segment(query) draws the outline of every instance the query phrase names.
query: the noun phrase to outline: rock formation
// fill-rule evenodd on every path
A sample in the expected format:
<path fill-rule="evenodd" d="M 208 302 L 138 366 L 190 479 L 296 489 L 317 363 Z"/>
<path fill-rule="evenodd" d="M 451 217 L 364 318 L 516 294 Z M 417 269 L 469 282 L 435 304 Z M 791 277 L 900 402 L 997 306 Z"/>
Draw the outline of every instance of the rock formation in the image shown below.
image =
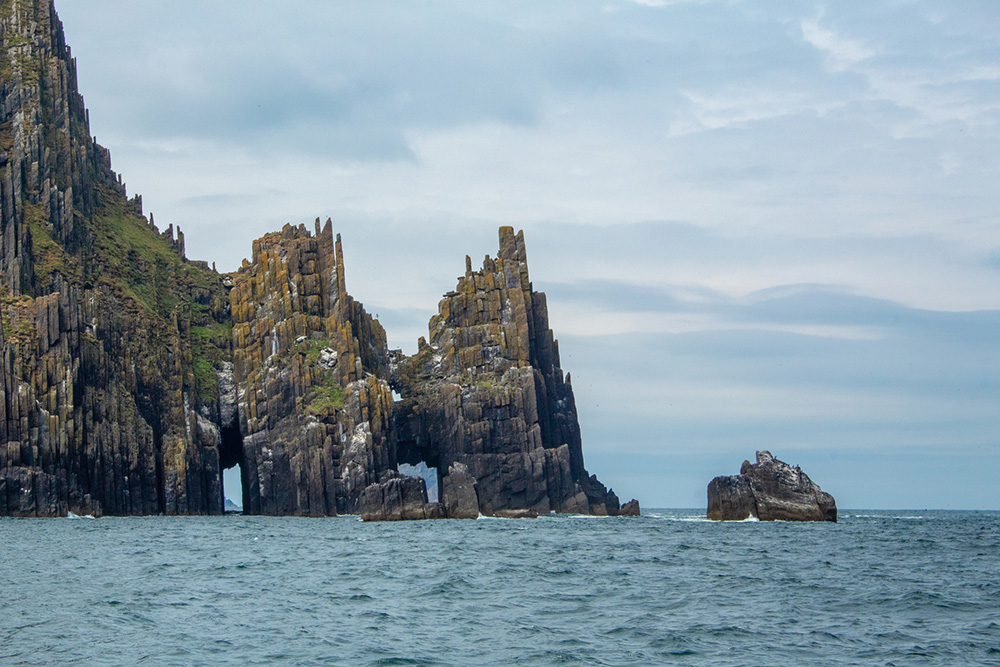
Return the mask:
<path fill-rule="evenodd" d="M 406 358 L 394 352 L 391 381 L 403 397 L 397 412 L 399 462 L 414 463 L 422 461 L 443 471 L 459 462 L 475 481 L 480 511 L 486 515 L 506 510 L 573 512 L 613 516 L 620 512 L 618 497 L 584 469 L 580 429 L 570 379 L 560 368 L 558 346 L 549 327 L 545 295 L 534 291 L 529 278 L 523 234 L 503 226 L 499 233 L 500 250 L 496 259 L 486 256 L 481 270 L 473 271 L 470 258 L 466 257 L 466 270 L 454 290 L 446 294 L 429 325 L 429 342 L 421 338 L 416 356 Z"/>
<path fill-rule="evenodd" d="M 253 243 L 253 259 L 234 275 L 231 293 L 234 349 L 234 379 L 237 387 L 239 428 L 243 438 L 244 509 L 247 513 L 321 515 L 359 512 L 362 491 L 396 466 L 392 392 L 386 380 L 386 337 L 383 328 L 347 293 L 340 237 L 334 240 L 330 220 L 321 231 L 317 219 L 315 237 L 303 227 L 288 226 Z"/>
<path fill-rule="evenodd" d="M 23 516 L 64 516 L 70 510 L 79 514 L 222 513 L 215 364 L 228 354 L 228 303 L 219 278 L 203 264 L 186 261 L 172 231 L 163 235 L 142 215 L 140 198 L 128 199 L 120 177 L 111 170 L 109 154 L 90 137 L 87 114 L 76 86 L 76 69 L 50 1 L 8 0 L 0 16 L 0 313 L 3 322 L 0 337 L 0 514 Z"/>
<path fill-rule="evenodd" d="M 90 136 L 88 116 L 76 85 L 76 69 L 51 0 L 0 0 L 0 442 L 0 516 L 61 516 L 76 514 L 222 514 L 224 508 L 221 470 L 240 465 L 246 513 L 270 515 L 360 513 L 367 519 L 474 518 L 481 513 L 516 516 L 553 511 L 637 515 L 637 502 L 620 509 L 617 496 L 584 469 L 580 430 L 569 376 L 563 374 L 543 295 L 531 289 L 522 234 L 501 228 L 499 254 L 474 273 L 470 260 L 456 290 L 446 295 L 414 357 L 388 351 L 384 329 L 347 293 L 342 246 L 331 225 L 288 226 L 253 242 L 252 256 L 236 273 L 220 275 L 206 263 L 186 259 L 183 233 L 172 224 L 161 232 L 111 168 L 110 154 Z M 424 480 L 399 475 L 398 464 L 424 462 L 438 469 L 441 502 L 428 502 Z"/>
<path fill-rule="evenodd" d="M 707 518 L 714 520 L 743 520 L 752 516 L 762 521 L 778 520 L 791 521 L 837 521 L 837 512 L 835 500 L 830 494 L 824 492 L 797 466 L 793 467 L 775 458 L 767 451 L 758 451 L 756 465 L 744 460 L 740 475 L 715 477 L 708 486 L 708 503 Z"/>

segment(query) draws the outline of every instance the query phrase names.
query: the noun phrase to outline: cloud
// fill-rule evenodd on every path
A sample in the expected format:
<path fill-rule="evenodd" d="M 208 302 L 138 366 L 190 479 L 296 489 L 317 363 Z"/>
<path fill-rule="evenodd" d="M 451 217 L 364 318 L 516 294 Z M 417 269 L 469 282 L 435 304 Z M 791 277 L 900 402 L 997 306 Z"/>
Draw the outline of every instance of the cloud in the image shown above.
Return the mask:
<path fill-rule="evenodd" d="M 823 26 L 820 22 L 823 17 L 822 13 L 817 17 L 799 22 L 803 38 L 819 50 L 826 54 L 830 68 L 835 71 L 844 71 L 856 65 L 877 55 L 879 51 L 859 40 L 843 36 Z"/>

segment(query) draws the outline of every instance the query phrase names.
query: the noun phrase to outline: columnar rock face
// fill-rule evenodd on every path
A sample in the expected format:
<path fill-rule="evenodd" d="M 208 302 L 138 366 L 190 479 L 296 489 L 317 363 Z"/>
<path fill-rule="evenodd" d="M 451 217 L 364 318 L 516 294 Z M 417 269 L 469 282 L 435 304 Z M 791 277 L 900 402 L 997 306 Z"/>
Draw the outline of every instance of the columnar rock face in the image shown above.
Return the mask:
<path fill-rule="evenodd" d="M 768 451 L 758 451 L 756 465 L 744 460 L 740 475 L 715 477 L 708 486 L 708 518 L 715 520 L 743 520 L 753 516 L 762 521 L 776 520 L 795 521 L 837 521 L 837 512 L 835 500 L 830 494 L 824 492 L 797 466 L 793 467 L 776 459 Z"/>
<path fill-rule="evenodd" d="M 448 474 L 442 479 L 442 500 L 445 514 L 448 518 L 469 519 L 476 519 L 479 515 L 479 502 L 475 479 L 469 472 L 467 467 L 460 462 L 448 467 Z"/>
<path fill-rule="evenodd" d="M 222 469 L 241 465 L 246 512 L 269 515 L 362 513 L 369 519 L 476 517 L 482 512 L 516 517 L 551 511 L 617 514 L 618 498 L 585 470 L 573 393 L 548 324 L 545 297 L 530 286 L 522 235 L 502 227 L 499 254 L 474 273 L 470 265 L 431 322 L 430 338 L 411 359 L 387 350 L 385 330 L 347 293 L 342 246 L 329 221 L 311 231 L 289 225 L 254 242 L 251 260 L 227 276 L 185 257 L 184 234 L 172 224 L 161 232 L 111 168 L 110 154 L 93 139 L 62 28 L 50 0 L 0 0 L 0 515 L 55 516 L 67 514 L 222 514 Z M 428 503 L 423 481 L 399 476 L 398 463 L 424 461 L 441 470 L 442 503 Z M 390 382 L 404 398 L 395 404 Z"/>
<path fill-rule="evenodd" d="M 334 241 L 330 220 L 321 231 L 317 219 L 315 236 L 304 228 L 287 225 L 280 233 L 269 234 L 253 243 L 253 259 L 233 276 L 232 303 L 235 379 L 238 392 L 238 412 L 243 441 L 244 508 L 248 513 L 322 515 L 359 512 L 362 491 L 396 466 L 392 394 L 387 381 L 385 330 L 346 291 L 340 236 Z"/>
<path fill-rule="evenodd" d="M 434 519 L 446 518 L 443 505 L 439 503 L 428 503 L 425 481 L 420 477 L 393 476 L 390 472 L 382 482 L 369 485 L 364 491 L 361 498 L 360 509 L 361 518 L 366 521 L 392 521 Z"/>
<path fill-rule="evenodd" d="M 473 272 L 470 259 L 466 257 L 466 273 L 439 304 L 439 313 L 429 323 L 429 343 L 421 339 L 417 354 L 407 359 L 396 353 L 392 380 L 404 399 L 397 408 L 400 462 L 416 463 L 423 460 L 442 471 L 461 463 L 476 482 L 480 510 L 487 514 L 512 509 L 616 515 L 620 509 L 617 496 L 584 469 L 580 431 L 570 379 L 560 368 L 558 346 L 549 327 L 545 295 L 534 291 L 529 279 L 523 235 L 506 226 L 500 229 L 500 250 L 496 259 L 486 257 L 481 270 Z"/>
<path fill-rule="evenodd" d="M 87 116 L 76 86 L 76 69 L 50 1 L 9 0 L 0 7 L 0 284 L 0 364 L 0 515 L 60 516 L 69 511 L 98 514 L 222 513 L 217 420 L 218 398 L 213 364 L 228 353 L 227 302 L 218 276 L 201 264 L 186 262 L 171 229 L 169 240 L 142 215 L 140 199 L 127 200 L 121 179 L 111 170 L 109 154 L 90 137 Z"/>

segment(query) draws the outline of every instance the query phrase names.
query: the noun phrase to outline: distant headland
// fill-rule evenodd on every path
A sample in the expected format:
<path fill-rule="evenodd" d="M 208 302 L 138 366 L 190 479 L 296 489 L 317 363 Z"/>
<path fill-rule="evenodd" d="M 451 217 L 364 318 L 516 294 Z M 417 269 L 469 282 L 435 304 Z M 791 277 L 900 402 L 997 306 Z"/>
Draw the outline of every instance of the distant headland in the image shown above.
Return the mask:
<path fill-rule="evenodd" d="M 0 395 L 0 516 L 223 514 L 222 470 L 240 465 L 244 510 L 248 514 L 326 516 L 347 513 L 385 520 L 491 515 L 524 516 L 551 512 L 611 515 L 640 513 L 636 501 L 625 504 L 586 470 L 570 375 L 561 369 L 558 346 L 548 323 L 546 298 L 530 282 L 523 235 L 506 226 L 499 229 L 499 251 L 474 271 L 470 257 L 455 289 L 445 294 L 414 356 L 388 349 L 385 329 L 347 292 L 341 240 L 330 224 L 286 226 L 253 242 L 251 259 L 233 274 L 218 274 L 210 264 L 186 259 L 184 234 L 172 224 L 161 231 L 111 167 L 110 154 L 91 137 L 88 114 L 77 88 L 76 67 L 51 0 L 12 0 L 0 21 L 0 215 L 0 290 L 2 373 Z M 430 503 L 424 479 L 398 473 L 404 462 L 436 469 L 442 497 Z"/>

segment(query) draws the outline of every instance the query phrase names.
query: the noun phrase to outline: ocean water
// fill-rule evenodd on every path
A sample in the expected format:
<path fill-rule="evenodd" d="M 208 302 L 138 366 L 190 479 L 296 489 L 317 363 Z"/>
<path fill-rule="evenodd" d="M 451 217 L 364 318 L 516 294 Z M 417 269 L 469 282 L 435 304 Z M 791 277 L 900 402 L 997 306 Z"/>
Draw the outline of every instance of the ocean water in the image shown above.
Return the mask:
<path fill-rule="evenodd" d="M 536 520 L 494 520 L 366 524 L 351 516 L 329 519 L 245 517 L 0 520 L 0 665 L 274 665 L 1000 665 L 1000 512 L 912 512 L 842 511 L 840 524 L 704 522 L 700 510 L 650 510 L 641 518 L 542 517 Z"/>

